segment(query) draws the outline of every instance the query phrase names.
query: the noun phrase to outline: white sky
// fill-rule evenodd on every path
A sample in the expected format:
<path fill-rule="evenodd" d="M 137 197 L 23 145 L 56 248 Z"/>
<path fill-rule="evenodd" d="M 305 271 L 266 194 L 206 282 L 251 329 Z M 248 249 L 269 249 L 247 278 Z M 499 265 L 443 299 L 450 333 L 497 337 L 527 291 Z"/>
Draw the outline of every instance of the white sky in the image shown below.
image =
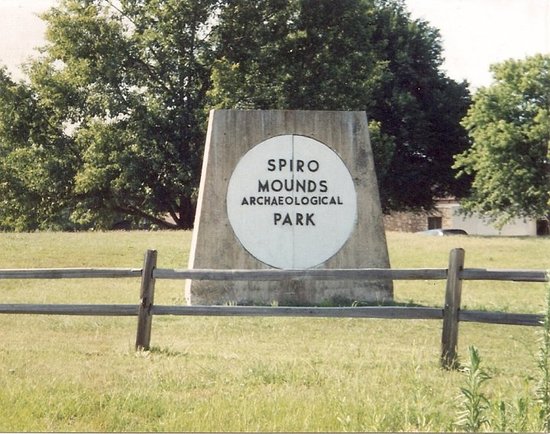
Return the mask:
<path fill-rule="evenodd" d="M 550 0 L 405 0 L 413 17 L 426 19 L 434 27 L 439 28 L 443 41 L 445 61 L 444 66 L 450 77 L 456 80 L 466 79 L 475 87 L 489 85 L 492 80 L 489 65 L 511 58 L 521 59 L 529 55 L 550 52 Z"/>
<path fill-rule="evenodd" d="M 443 39 L 444 55 L 446 60 L 444 66 L 449 76 L 456 80 L 467 79 L 475 87 L 491 84 L 489 65 L 510 58 L 521 58 L 536 53 L 550 53 L 550 0 L 405 0 L 413 18 L 424 18 L 440 31 Z M 55 0 L 0 0 L 0 63 L 6 65 L 15 78 L 22 78 L 17 67 L 33 55 L 33 49 L 42 44 L 45 27 L 36 14 L 44 11 L 56 3 Z"/>
<path fill-rule="evenodd" d="M 0 0 L 0 64 L 7 66 L 9 71 L 17 78 L 21 78 L 21 74 L 18 70 L 18 66 L 27 60 L 29 56 L 33 56 L 33 49 L 38 46 L 42 45 L 45 28 L 44 24 L 36 14 L 45 11 L 56 2 L 50 0 Z"/>

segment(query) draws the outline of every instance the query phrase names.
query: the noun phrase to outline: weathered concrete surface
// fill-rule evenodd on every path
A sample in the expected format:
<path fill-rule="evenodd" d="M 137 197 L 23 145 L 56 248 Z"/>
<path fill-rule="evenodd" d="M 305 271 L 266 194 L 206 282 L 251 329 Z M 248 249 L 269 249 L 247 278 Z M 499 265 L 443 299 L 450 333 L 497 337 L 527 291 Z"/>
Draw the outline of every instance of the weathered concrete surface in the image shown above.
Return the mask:
<path fill-rule="evenodd" d="M 340 268 L 389 267 L 389 260 L 366 116 L 363 112 L 308 111 L 214 110 L 210 114 L 195 224 L 188 268 L 235 269 L 259 269 L 268 267 L 256 259 L 243 248 L 234 234 L 227 216 L 226 203 L 227 185 L 236 165 L 246 152 L 265 139 L 282 134 L 295 134 L 311 137 L 329 146 L 341 157 L 352 175 L 356 187 L 358 216 L 355 227 L 350 237 L 339 252 L 316 268 Z M 327 303 L 367 302 L 389 300 L 394 296 L 392 282 L 332 281 L 276 282 L 237 282 L 193 281 L 186 285 L 185 294 L 188 304 L 222 304 L 229 303 L 246 304 L 313 305 Z"/>

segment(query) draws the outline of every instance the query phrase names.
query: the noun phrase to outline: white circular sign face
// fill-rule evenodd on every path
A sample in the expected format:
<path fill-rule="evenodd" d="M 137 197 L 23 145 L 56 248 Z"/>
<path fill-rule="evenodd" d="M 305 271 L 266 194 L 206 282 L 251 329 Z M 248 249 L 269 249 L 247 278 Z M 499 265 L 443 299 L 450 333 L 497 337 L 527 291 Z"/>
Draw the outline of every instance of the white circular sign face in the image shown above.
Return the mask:
<path fill-rule="evenodd" d="M 338 252 L 349 238 L 355 225 L 357 213 L 357 199 L 353 180 L 345 164 L 337 154 L 321 142 L 308 137 L 297 135 L 281 135 L 263 141 L 246 153 L 238 163 L 229 181 L 227 196 L 227 210 L 230 223 L 237 237 L 247 251 L 259 260 L 273 267 L 287 269 L 309 268 L 321 264 Z"/>

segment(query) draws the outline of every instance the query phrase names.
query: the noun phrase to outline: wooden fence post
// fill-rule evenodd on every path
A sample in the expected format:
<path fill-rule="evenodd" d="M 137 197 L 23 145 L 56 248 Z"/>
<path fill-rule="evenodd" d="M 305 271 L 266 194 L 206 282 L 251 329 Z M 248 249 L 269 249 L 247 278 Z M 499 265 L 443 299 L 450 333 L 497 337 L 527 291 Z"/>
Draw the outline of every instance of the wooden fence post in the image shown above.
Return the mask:
<path fill-rule="evenodd" d="M 450 251 L 443 317 L 442 343 L 441 364 L 444 369 L 456 369 L 458 365 L 457 356 L 459 312 L 461 301 L 462 280 L 460 278 L 460 273 L 463 269 L 464 265 L 465 250 L 458 248 Z"/>
<path fill-rule="evenodd" d="M 145 255 L 144 264 L 142 272 L 140 292 L 140 303 L 138 315 L 138 322 L 135 349 L 138 350 L 148 350 L 150 346 L 150 342 L 152 321 L 152 316 L 151 311 L 154 300 L 155 279 L 153 277 L 153 271 L 156 266 L 157 256 L 157 250 L 147 250 Z"/>

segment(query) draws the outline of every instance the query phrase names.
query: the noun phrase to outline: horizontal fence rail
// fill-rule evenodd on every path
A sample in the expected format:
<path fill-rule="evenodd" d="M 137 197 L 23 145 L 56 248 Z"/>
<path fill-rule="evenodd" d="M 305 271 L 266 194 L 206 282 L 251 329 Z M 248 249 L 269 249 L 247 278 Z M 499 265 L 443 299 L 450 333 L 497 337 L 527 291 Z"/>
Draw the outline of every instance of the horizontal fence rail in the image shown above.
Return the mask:
<path fill-rule="evenodd" d="M 499 270 L 477 269 L 469 268 L 471 269 L 465 269 L 458 274 L 461 280 L 484 280 L 503 281 L 526 282 L 548 282 L 548 272 L 544 270 Z"/>
<path fill-rule="evenodd" d="M 0 304 L 0 314 L 32 314 L 55 315 L 90 316 L 134 316 L 138 315 L 139 305 L 125 305 L 119 304 L 111 305 L 89 304 Z"/>
<path fill-rule="evenodd" d="M 395 269 L 365 268 L 363 269 L 322 269 L 290 270 L 269 269 L 259 270 L 220 270 L 198 269 L 156 269 L 153 274 L 154 278 L 161 279 L 184 280 L 188 279 L 199 280 L 228 280 L 261 281 L 302 280 L 415 280 L 446 280 L 447 269 Z"/>
<path fill-rule="evenodd" d="M 494 324 L 511 325 L 534 326 L 540 326 L 544 319 L 544 315 L 516 313 L 494 312 L 470 310 L 459 310 L 459 321 L 464 322 L 473 322 Z"/>
<path fill-rule="evenodd" d="M 389 306 L 345 307 L 326 308 L 322 307 L 257 307 L 235 306 L 188 306 L 154 305 L 151 310 L 152 315 L 197 316 L 242 316 L 296 317 L 352 318 L 409 319 L 436 319 L 441 320 L 443 316 L 443 308 L 417 307 L 393 307 Z M 32 314 L 55 315 L 90 316 L 137 316 L 140 305 L 63 304 L 51 305 L 17 304 L 0 304 L 0 314 Z M 464 322 L 476 322 L 511 325 L 538 326 L 543 319 L 543 315 L 463 310 L 459 314 L 459 321 Z"/>
<path fill-rule="evenodd" d="M 52 268 L 48 269 L 0 269 L 0 279 L 62 279 L 69 278 L 73 279 L 88 278 L 132 278 L 141 277 L 142 273 L 142 269 L 108 268 Z"/>
<path fill-rule="evenodd" d="M 136 349 L 148 349 L 150 344 L 152 317 L 156 315 L 200 316 L 218 316 L 344 318 L 357 318 L 443 320 L 441 364 L 449 369 L 456 366 L 457 356 L 458 322 L 471 322 L 531 326 L 538 326 L 544 318 L 540 315 L 516 313 L 461 310 L 460 303 L 462 282 L 466 280 L 483 280 L 529 282 L 549 282 L 549 276 L 546 270 L 493 270 L 477 268 L 464 268 L 464 250 L 455 248 L 450 254 L 448 268 L 400 269 L 363 268 L 359 269 L 322 269 L 288 270 L 265 269 L 255 270 L 171 269 L 156 268 L 157 251 L 150 250 L 146 253 L 143 268 L 74 268 L 0 269 L 0 280 L 13 279 L 83 279 L 106 278 L 141 278 L 140 303 L 135 305 L 109 304 L 0 304 L 0 314 L 29 314 L 97 316 L 138 316 Z M 313 307 L 214 306 L 166 306 L 154 304 L 154 289 L 156 279 L 181 280 L 223 280 L 264 281 L 325 280 L 447 280 L 444 307 L 398 306 Z"/>
<path fill-rule="evenodd" d="M 282 317 L 312 317 L 335 318 L 369 318 L 392 319 L 442 319 L 444 311 L 440 308 L 421 307 L 412 309 L 407 307 L 379 306 L 355 307 L 267 307 L 245 306 L 154 306 L 153 311 L 155 315 L 209 316 L 259 316 Z"/>
<path fill-rule="evenodd" d="M 283 270 L 228 270 L 206 269 L 166 269 L 156 268 L 153 272 L 153 278 L 169 280 L 213 280 L 273 281 L 290 280 L 445 280 L 447 276 L 447 268 L 407 269 L 382 269 L 378 268 L 346 269 Z M 50 269 L 0 269 L 0 280 L 9 279 L 58 279 L 69 278 L 73 279 L 86 278 L 133 278 L 140 277 L 143 269 L 129 268 L 52 268 Z M 548 282 L 547 272 L 543 270 L 494 270 L 474 268 L 466 268 L 459 273 L 459 278 L 463 280 L 482 280 L 528 282 Z"/>

